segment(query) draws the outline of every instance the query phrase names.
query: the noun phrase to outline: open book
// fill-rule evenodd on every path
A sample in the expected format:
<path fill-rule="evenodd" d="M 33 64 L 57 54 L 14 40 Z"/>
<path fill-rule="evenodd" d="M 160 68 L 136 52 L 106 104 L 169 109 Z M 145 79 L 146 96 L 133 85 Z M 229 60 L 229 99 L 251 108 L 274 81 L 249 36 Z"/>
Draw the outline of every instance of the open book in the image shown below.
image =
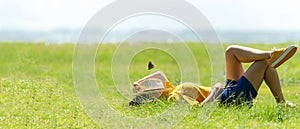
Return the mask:
<path fill-rule="evenodd" d="M 151 78 L 144 80 L 139 84 L 141 85 L 135 85 L 133 89 L 134 95 L 138 96 L 141 95 L 145 95 L 157 98 L 158 97 L 160 96 L 164 89 L 164 85 L 162 81 L 159 79 L 154 78 Z"/>

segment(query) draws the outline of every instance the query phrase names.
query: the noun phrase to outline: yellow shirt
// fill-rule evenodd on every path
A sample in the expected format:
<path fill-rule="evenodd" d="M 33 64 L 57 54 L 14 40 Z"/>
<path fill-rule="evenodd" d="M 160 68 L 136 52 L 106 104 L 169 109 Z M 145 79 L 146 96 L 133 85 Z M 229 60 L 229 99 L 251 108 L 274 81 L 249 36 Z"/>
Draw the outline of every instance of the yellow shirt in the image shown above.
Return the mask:
<path fill-rule="evenodd" d="M 185 101 L 189 103 L 191 105 L 195 105 L 200 103 L 204 101 L 209 95 L 211 91 L 211 89 L 210 87 L 200 86 L 193 83 L 184 83 L 175 87 L 173 86 L 171 82 L 166 82 L 165 85 L 165 89 L 162 94 L 162 96 L 166 96 L 168 99 L 169 100 L 181 101 Z"/>

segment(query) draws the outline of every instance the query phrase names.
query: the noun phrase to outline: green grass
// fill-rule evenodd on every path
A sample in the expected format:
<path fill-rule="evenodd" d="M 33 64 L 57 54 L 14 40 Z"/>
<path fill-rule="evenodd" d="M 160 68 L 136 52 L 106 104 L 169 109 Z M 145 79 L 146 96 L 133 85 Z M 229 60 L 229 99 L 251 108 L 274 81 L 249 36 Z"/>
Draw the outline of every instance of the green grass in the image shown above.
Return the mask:
<path fill-rule="evenodd" d="M 132 121 L 127 122 L 116 121 L 118 117 L 108 117 L 104 119 L 100 115 L 96 121 L 92 120 L 83 109 L 76 95 L 75 89 L 73 85 L 72 70 L 72 63 L 75 44 L 67 44 L 21 43 L 1 43 L 0 46 L 0 115 L 0 128 L 97 128 L 122 127 L 123 124 L 129 126 Z M 129 100 L 125 98 L 119 93 L 114 85 L 111 72 L 112 58 L 118 45 L 116 44 L 101 44 L 98 50 L 95 62 L 96 66 L 95 71 L 98 87 L 107 103 L 110 108 L 121 116 L 142 119 L 160 115 L 169 111 L 170 106 L 176 109 L 172 115 L 166 117 L 179 120 L 179 124 L 173 125 L 173 128 L 299 128 L 300 124 L 299 110 L 276 107 L 275 100 L 265 84 L 263 84 L 260 90 L 254 106 L 250 110 L 246 107 L 216 107 L 212 105 L 208 105 L 202 108 L 198 107 L 180 106 L 175 103 L 164 100 L 145 104 L 138 107 L 127 107 L 126 105 Z M 154 71 L 147 71 L 147 63 L 150 59 L 156 65 L 155 70 L 162 70 L 173 83 L 178 84 L 183 80 L 180 74 L 180 67 L 174 58 L 167 53 L 156 49 L 149 49 L 140 52 L 131 60 L 129 66 L 124 66 L 124 69 L 128 69 L 129 77 L 130 81 L 132 82 Z M 225 76 L 224 65 L 222 51 L 214 53 L 219 62 L 214 62 L 218 67 L 213 67 L 210 61 L 210 57 L 203 44 L 189 43 L 188 45 L 195 58 L 199 70 L 200 80 L 198 84 L 209 86 L 216 81 L 224 82 Z M 283 65 L 278 70 L 282 87 L 286 99 L 299 105 L 300 92 L 300 53 L 298 52 L 294 57 Z M 287 46 L 292 43 L 285 43 L 283 44 L 244 44 L 244 45 L 265 50 L 269 50 L 275 46 L 278 48 Z M 179 52 L 178 48 L 178 44 L 149 44 L 152 45 L 161 45 Z M 169 123 L 164 119 L 158 119 L 155 127 L 160 127 Z M 213 81 L 210 72 L 217 71 L 218 76 Z M 134 127 L 143 126 L 143 124 L 137 123 L 131 125 Z M 186 77 L 193 82 L 193 76 Z M 181 117 L 180 113 L 186 114 L 186 117 Z M 244 64 L 245 69 L 250 64 Z M 128 48 L 130 48 L 130 44 L 125 44 Z M 228 44 L 226 44 L 222 47 L 225 49 Z"/>

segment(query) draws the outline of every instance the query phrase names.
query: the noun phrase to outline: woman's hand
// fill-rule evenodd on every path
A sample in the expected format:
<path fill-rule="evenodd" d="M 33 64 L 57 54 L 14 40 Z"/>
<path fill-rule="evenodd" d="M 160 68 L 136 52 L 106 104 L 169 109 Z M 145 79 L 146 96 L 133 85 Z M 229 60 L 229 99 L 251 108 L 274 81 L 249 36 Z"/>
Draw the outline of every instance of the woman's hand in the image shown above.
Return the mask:
<path fill-rule="evenodd" d="M 221 100 L 221 96 L 224 89 L 224 85 L 223 85 L 220 83 L 216 83 L 213 87 L 212 91 L 211 92 L 207 98 L 202 102 L 198 105 L 201 106 L 202 106 L 207 103 Z"/>
<path fill-rule="evenodd" d="M 141 85 L 137 82 L 134 82 L 133 87 L 134 85 L 134 93 L 136 93 L 140 91 L 141 89 L 139 86 Z"/>

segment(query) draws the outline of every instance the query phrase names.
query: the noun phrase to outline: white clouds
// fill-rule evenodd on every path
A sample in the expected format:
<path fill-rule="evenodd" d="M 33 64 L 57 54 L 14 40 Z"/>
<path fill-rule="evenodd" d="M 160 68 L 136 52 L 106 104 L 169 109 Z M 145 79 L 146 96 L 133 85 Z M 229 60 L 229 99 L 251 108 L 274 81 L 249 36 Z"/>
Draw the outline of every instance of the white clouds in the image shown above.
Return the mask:
<path fill-rule="evenodd" d="M 0 29 L 10 29 L 49 30 L 59 28 L 78 28 L 83 27 L 90 18 L 100 9 L 113 0 L 10 0 L 8 1 L 0 0 Z M 196 2 L 201 11 L 208 17 L 214 27 L 218 29 L 271 29 L 269 30 L 278 29 L 296 29 L 300 30 L 300 8 L 296 7 L 300 4 L 297 0 L 262 0 L 264 1 L 256 0 L 245 0 L 241 1 L 237 0 L 228 0 L 224 1 L 218 0 L 201 0 Z"/>

